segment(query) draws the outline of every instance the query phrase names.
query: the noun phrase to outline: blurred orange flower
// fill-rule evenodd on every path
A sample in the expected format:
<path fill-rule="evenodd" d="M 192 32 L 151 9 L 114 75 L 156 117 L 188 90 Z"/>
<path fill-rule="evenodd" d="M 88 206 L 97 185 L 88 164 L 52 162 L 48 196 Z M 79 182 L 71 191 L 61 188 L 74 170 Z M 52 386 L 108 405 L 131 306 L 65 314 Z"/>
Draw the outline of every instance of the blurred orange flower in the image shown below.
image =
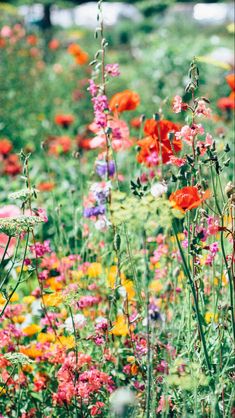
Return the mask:
<path fill-rule="evenodd" d="M 55 123 L 58 125 L 62 126 L 64 128 L 68 128 L 68 126 L 72 124 L 74 121 L 74 116 L 70 114 L 57 114 L 54 119 Z"/>
<path fill-rule="evenodd" d="M 0 154 L 5 155 L 6 155 L 11 151 L 13 146 L 12 145 L 11 141 L 5 138 L 1 139 L 0 140 Z"/>
<path fill-rule="evenodd" d="M 140 103 L 140 98 L 138 94 L 137 93 L 130 90 L 125 90 L 121 92 L 114 95 L 111 99 L 109 104 L 110 108 L 113 112 L 116 111 L 121 112 L 126 111 L 135 110 Z"/>

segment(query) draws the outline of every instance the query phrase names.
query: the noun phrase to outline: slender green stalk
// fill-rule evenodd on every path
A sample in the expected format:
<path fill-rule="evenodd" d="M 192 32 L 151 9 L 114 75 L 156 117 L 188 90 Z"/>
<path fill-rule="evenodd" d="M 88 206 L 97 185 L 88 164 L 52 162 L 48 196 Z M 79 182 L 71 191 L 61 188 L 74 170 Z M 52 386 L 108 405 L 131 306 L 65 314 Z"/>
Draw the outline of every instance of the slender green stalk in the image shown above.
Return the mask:
<path fill-rule="evenodd" d="M 208 369 L 211 374 L 212 370 L 212 369 L 208 353 L 203 327 L 200 314 L 199 306 L 193 280 L 192 280 L 189 268 L 186 261 L 185 256 L 179 241 L 175 224 L 173 223 L 173 229 L 182 260 L 183 264 L 183 267 L 185 274 L 188 278 L 193 297 L 196 313 L 196 314 L 199 330 L 200 335 L 203 347 L 206 363 Z"/>

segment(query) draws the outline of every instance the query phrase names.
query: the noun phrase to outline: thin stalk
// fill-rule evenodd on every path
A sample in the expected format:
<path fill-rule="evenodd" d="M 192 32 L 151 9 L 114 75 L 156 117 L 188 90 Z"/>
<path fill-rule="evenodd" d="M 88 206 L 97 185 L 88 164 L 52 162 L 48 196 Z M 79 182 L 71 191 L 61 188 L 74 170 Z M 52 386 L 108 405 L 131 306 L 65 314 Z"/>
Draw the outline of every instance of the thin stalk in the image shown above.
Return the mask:
<path fill-rule="evenodd" d="M 177 234 L 177 231 L 174 222 L 173 223 L 173 229 L 182 260 L 183 264 L 183 268 L 185 273 L 188 278 L 193 297 L 196 313 L 196 314 L 199 330 L 200 335 L 203 347 L 206 363 L 208 369 L 211 374 L 212 370 L 212 369 L 208 353 L 205 337 L 203 330 L 203 326 L 201 320 L 200 312 L 198 303 L 197 296 L 193 281 L 186 261 L 185 256 L 179 241 Z"/>

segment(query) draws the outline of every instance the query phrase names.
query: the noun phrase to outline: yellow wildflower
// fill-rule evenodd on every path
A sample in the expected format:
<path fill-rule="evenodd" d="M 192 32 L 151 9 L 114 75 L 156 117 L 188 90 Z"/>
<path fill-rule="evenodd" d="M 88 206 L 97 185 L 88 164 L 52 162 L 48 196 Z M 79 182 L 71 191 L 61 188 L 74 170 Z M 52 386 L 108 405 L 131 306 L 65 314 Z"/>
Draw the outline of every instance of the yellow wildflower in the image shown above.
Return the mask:
<path fill-rule="evenodd" d="M 31 304 L 37 299 L 33 296 L 30 295 L 28 296 L 23 297 L 22 302 L 26 304 Z"/>
<path fill-rule="evenodd" d="M 95 278 L 99 277 L 102 273 L 102 265 L 100 263 L 94 262 L 93 264 L 92 262 L 88 268 L 87 273 L 90 279 L 91 278 Z"/>
<path fill-rule="evenodd" d="M 43 300 L 45 305 L 48 306 L 57 306 L 61 304 L 63 299 L 61 294 L 60 292 L 56 292 L 54 293 L 43 295 Z"/>
<path fill-rule="evenodd" d="M 110 332 L 112 334 L 118 336 L 124 336 L 128 335 L 129 331 L 128 326 L 127 319 L 124 315 L 120 314 L 118 316 L 117 314 L 117 319 L 114 323 L 113 327 Z"/>
<path fill-rule="evenodd" d="M 213 322 L 217 323 L 218 321 L 218 314 L 214 314 L 213 312 L 206 312 L 205 317 L 205 321 L 208 323 Z"/>
<path fill-rule="evenodd" d="M 39 325 L 35 324 L 32 324 L 22 329 L 22 332 L 27 336 L 31 336 L 41 331 L 41 327 Z"/>

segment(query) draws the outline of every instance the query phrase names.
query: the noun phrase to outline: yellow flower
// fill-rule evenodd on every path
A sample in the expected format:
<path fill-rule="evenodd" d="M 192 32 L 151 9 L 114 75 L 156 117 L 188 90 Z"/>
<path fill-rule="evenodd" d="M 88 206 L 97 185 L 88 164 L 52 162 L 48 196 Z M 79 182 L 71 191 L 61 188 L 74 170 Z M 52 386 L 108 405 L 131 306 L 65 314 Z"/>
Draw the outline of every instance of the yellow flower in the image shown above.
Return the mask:
<path fill-rule="evenodd" d="M 0 396 L 4 395 L 6 392 L 6 388 L 5 390 L 4 386 L 0 386 Z"/>
<path fill-rule="evenodd" d="M 19 295 L 15 292 L 10 299 L 11 302 L 15 302 L 19 300 Z"/>
<path fill-rule="evenodd" d="M 125 289 L 128 296 L 128 299 L 131 300 L 135 297 L 135 293 L 134 286 L 132 280 L 124 279 L 122 279 L 121 282 L 122 285 Z"/>
<path fill-rule="evenodd" d="M 37 337 L 38 342 L 43 343 L 50 342 L 54 342 L 55 340 L 55 335 L 51 333 L 44 333 L 40 332 Z"/>
<path fill-rule="evenodd" d="M 150 284 L 150 290 L 154 292 L 159 293 L 162 291 L 163 287 L 162 283 L 158 280 L 153 280 Z"/>
<path fill-rule="evenodd" d="M 50 278 L 47 279 L 47 284 L 49 284 L 50 288 L 55 291 L 57 291 L 62 290 L 63 286 L 61 282 L 57 282 L 59 281 L 54 277 Z"/>
<path fill-rule="evenodd" d="M 21 272 L 22 267 L 21 266 L 17 266 L 16 268 L 16 272 L 19 273 Z M 27 271 L 28 269 L 28 268 L 25 264 L 23 267 L 23 271 Z"/>
<path fill-rule="evenodd" d="M 37 348 L 36 347 L 36 343 L 29 345 L 25 347 L 25 346 L 20 347 L 20 349 L 19 351 L 29 357 L 34 359 L 38 357 L 42 356 L 43 352 L 43 351 Z"/>
<path fill-rule="evenodd" d="M 25 320 L 25 316 L 21 315 L 17 315 L 19 316 L 13 316 L 13 317 L 12 319 L 14 323 L 17 323 L 22 324 Z"/>
<path fill-rule="evenodd" d="M 127 319 L 124 315 L 120 314 L 118 316 L 117 314 L 117 319 L 114 323 L 113 327 L 110 332 L 112 334 L 118 336 L 124 336 L 128 335 L 129 331 L 128 326 Z"/>
<path fill-rule="evenodd" d="M 91 278 L 95 278 L 99 277 L 102 273 L 102 265 L 100 263 L 94 262 L 93 264 L 92 262 L 88 268 L 87 273 L 90 279 Z"/>
<path fill-rule="evenodd" d="M 74 348 L 75 344 L 75 341 L 74 336 L 59 336 L 59 339 L 60 343 L 68 349 Z"/>
<path fill-rule="evenodd" d="M 23 333 L 27 336 L 31 336 L 39 332 L 40 330 L 41 332 L 41 327 L 39 325 L 35 324 L 32 324 L 22 329 Z"/>
<path fill-rule="evenodd" d="M 45 305 L 48 306 L 53 306 L 51 307 L 57 306 L 61 304 L 63 299 L 61 294 L 60 292 L 56 292 L 54 293 L 43 295 L 43 300 Z"/>
<path fill-rule="evenodd" d="M 84 275 L 83 271 L 81 270 L 77 270 L 79 271 L 72 271 L 70 272 L 71 276 L 74 281 L 80 281 L 80 280 Z"/>
<path fill-rule="evenodd" d="M 215 314 L 211 312 L 206 312 L 205 317 L 206 324 L 207 323 L 213 322 L 217 323 L 218 321 L 218 314 Z"/>
<path fill-rule="evenodd" d="M 22 370 L 27 373 L 31 373 L 33 370 L 33 366 L 30 364 L 26 364 L 22 365 Z"/>
<path fill-rule="evenodd" d="M 118 272 L 118 269 L 116 265 L 112 265 L 109 269 L 107 273 L 107 282 L 109 287 L 114 288 Z M 125 274 L 123 273 L 122 272 L 120 276 L 121 280 L 122 285 L 123 283 L 123 282 L 126 278 Z"/>
<path fill-rule="evenodd" d="M 6 300 L 2 295 L 1 293 L 0 296 L 0 305 L 4 305 L 6 301 Z"/>
<path fill-rule="evenodd" d="M 23 297 L 22 302 L 26 304 L 31 304 L 37 299 L 33 296 L 30 295 L 28 296 Z"/>

